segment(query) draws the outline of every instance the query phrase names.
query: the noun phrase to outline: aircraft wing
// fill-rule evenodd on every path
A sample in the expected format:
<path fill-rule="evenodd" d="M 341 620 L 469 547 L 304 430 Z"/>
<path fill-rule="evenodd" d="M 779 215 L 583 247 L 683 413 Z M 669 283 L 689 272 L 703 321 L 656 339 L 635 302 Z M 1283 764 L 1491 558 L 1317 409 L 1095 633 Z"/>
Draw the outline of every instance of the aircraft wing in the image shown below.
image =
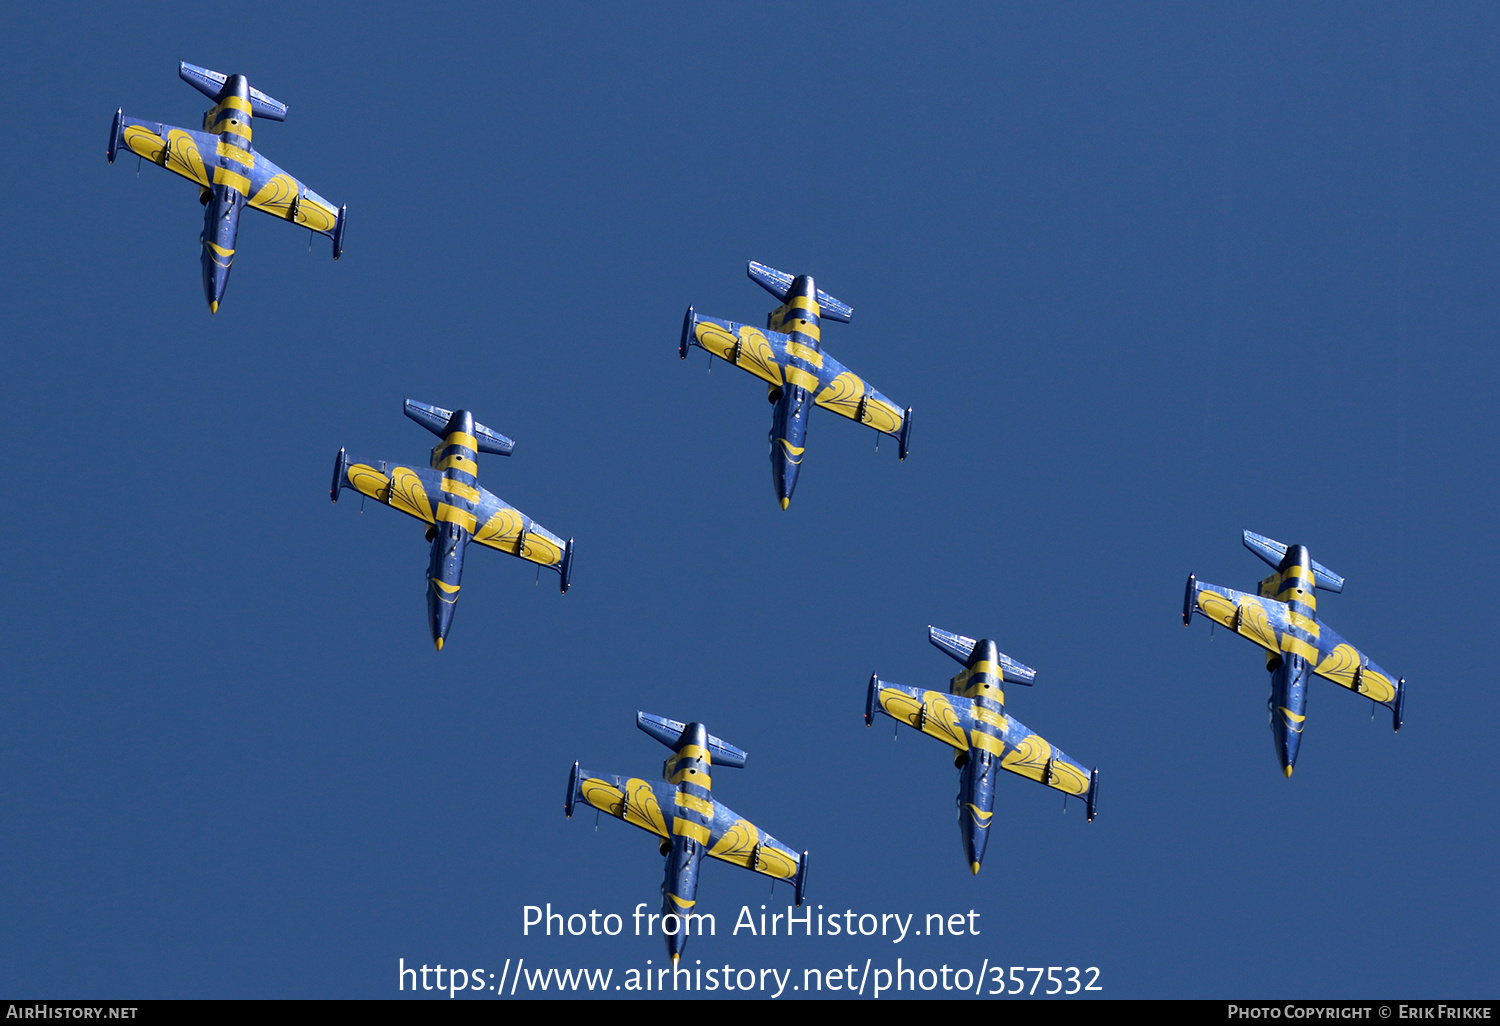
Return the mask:
<path fill-rule="evenodd" d="M 582 769 L 575 763 L 569 785 L 569 794 L 566 808 L 570 817 L 574 804 L 581 802 L 663 838 L 670 838 L 670 828 L 663 810 L 674 808 L 676 788 L 664 782 L 651 782 L 643 779 L 593 773 Z"/>
<path fill-rule="evenodd" d="M 346 457 L 341 449 L 335 473 L 333 492 L 334 498 L 344 486 L 430 524 L 435 524 L 435 508 L 442 495 L 440 474 L 427 468 L 388 464 L 384 461 L 363 462 Z"/>
<path fill-rule="evenodd" d="M 789 336 L 775 331 L 699 315 L 689 309 L 680 354 L 685 358 L 688 345 L 695 345 L 752 373 L 774 386 L 797 384 L 812 392 L 817 405 L 892 436 L 901 437 L 907 420 L 901 408 L 826 353 L 806 350 L 799 354 L 815 365 L 816 375 L 792 364 L 788 352 Z"/>
<path fill-rule="evenodd" d="M 902 433 L 906 418 L 898 406 L 824 351 L 821 355 L 823 364 L 818 369 L 818 386 L 814 398 L 816 405 L 887 434 L 899 437 Z"/>
<path fill-rule="evenodd" d="M 575 763 L 570 778 L 565 809 L 570 818 L 576 804 L 581 802 L 667 840 L 671 837 L 670 811 L 676 807 L 677 789 L 668 783 L 593 773 Z M 714 816 L 706 846 L 708 855 L 770 877 L 793 882 L 797 893 L 796 902 L 799 906 L 804 898 L 806 879 L 806 853 L 799 854 L 723 804 L 714 801 Z"/>
<path fill-rule="evenodd" d="M 1404 683 L 1388 673 L 1347 642 L 1325 623 L 1318 621 L 1318 641 L 1319 659 L 1313 670 L 1317 675 L 1356 692 L 1377 703 L 1395 710 Z"/>
<path fill-rule="evenodd" d="M 1392 710 L 1396 729 L 1400 728 L 1404 704 L 1404 680 L 1394 678 L 1325 624 L 1296 614 L 1283 602 L 1200 582 L 1190 575 L 1184 606 L 1184 621 L 1189 622 L 1196 611 L 1250 639 L 1271 653 L 1295 652 L 1308 660 L 1315 674 L 1358 693 Z"/>
<path fill-rule="evenodd" d="M 964 752 L 976 748 L 998 756 L 1004 769 L 1071 795 L 1087 798 L 1091 784 L 1091 771 L 1011 716 L 978 707 L 974 701 L 962 696 L 908 687 L 872 678 L 866 717 L 869 724 L 876 709 Z M 979 720 L 991 729 L 979 730 Z"/>
<path fill-rule="evenodd" d="M 802 858 L 793 850 L 723 804 L 715 800 L 713 822 L 710 829 L 707 854 L 713 857 L 776 879 L 793 881 L 798 878 L 802 868 Z"/>
<path fill-rule="evenodd" d="M 253 155 L 248 202 L 251 207 L 333 238 L 338 225 L 339 209 L 257 151 Z"/>
<path fill-rule="evenodd" d="M 571 545 L 487 490 L 480 488 L 480 498 L 478 510 L 475 516 L 474 541 L 480 544 L 556 570 L 563 573 Z"/>
<path fill-rule="evenodd" d="M 203 132 L 120 116 L 118 122 L 119 141 L 132 152 L 206 188 L 212 184 L 211 166 L 215 165 L 218 139 Z M 110 153 L 112 161 L 114 152 L 112 139 Z"/>
<path fill-rule="evenodd" d="M 450 519 L 469 530 L 474 542 L 556 570 L 563 578 L 563 591 L 570 582 L 572 543 L 558 537 L 489 491 L 478 487 L 478 506 L 475 513 L 444 503 L 443 475 L 431 469 L 388 464 L 383 461 L 361 462 L 348 457 L 341 451 L 336 462 L 331 494 L 335 497 L 346 486 L 429 524 L 435 524 L 439 506 L 443 506 L 443 519 Z"/>
<path fill-rule="evenodd" d="M 1316 663 L 1318 652 L 1312 645 L 1287 632 L 1293 625 L 1292 616 L 1303 622 L 1296 625 L 1304 633 L 1316 632 L 1316 622 L 1293 613 L 1286 603 L 1198 581 L 1190 576 L 1184 610 L 1185 622 L 1190 621 L 1193 612 L 1201 613 L 1217 623 L 1254 642 L 1270 652 L 1295 651 Z"/>

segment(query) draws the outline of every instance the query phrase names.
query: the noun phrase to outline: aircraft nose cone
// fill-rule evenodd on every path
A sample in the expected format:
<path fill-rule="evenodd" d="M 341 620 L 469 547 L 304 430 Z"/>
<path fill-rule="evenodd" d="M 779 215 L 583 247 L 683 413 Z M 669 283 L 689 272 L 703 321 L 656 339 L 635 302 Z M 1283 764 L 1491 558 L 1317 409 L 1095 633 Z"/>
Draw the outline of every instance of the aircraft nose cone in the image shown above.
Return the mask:
<path fill-rule="evenodd" d="M 780 506 L 783 511 L 787 510 L 789 506 L 790 498 L 784 495 L 780 500 Z"/>
<path fill-rule="evenodd" d="M 431 632 L 436 650 L 440 652 L 443 648 L 451 626 L 452 614 L 452 605 L 446 605 L 434 616 L 431 625 Z"/>
<path fill-rule="evenodd" d="M 209 304 L 211 314 L 216 314 L 219 304 L 217 300 L 211 300 Z"/>
<path fill-rule="evenodd" d="M 1293 772 L 1293 766 L 1289 764 L 1289 765 L 1284 766 L 1284 776 L 1288 779 L 1292 778 Z"/>
<path fill-rule="evenodd" d="M 430 622 L 431 634 L 436 650 L 440 652 L 443 648 L 452 623 L 453 605 L 440 602 L 433 602 L 437 608 L 431 610 Z"/>
<path fill-rule="evenodd" d="M 972 874 L 977 876 L 981 868 L 981 863 L 977 862 L 972 862 L 970 867 Z"/>
<path fill-rule="evenodd" d="M 442 649 L 451 628 L 460 586 L 455 583 L 451 585 L 439 577 L 429 577 L 428 586 L 428 607 L 430 634 L 438 651 Z M 434 544 L 440 547 L 441 537 Z"/>

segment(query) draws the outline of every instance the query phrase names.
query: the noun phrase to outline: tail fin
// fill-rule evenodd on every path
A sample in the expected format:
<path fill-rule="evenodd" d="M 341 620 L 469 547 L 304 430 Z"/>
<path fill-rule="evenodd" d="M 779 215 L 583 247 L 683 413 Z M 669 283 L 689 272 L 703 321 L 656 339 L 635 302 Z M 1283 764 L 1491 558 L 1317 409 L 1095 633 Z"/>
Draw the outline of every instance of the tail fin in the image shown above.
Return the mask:
<path fill-rule="evenodd" d="M 1274 569 L 1280 569 L 1280 565 L 1288 550 L 1287 545 L 1244 529 L 1243 534 L 1244 545 Z M 1336 574 L 1321 564 L 1313 560 L 1312 567 L 1315 578 L 1315 587 L 1339 594 L 1343 590 L 1344 578 Z"/>
<path fill-rule="evenodd" d="M 180 78 L 216 102 L 229 77 L 222 73 L 181 61 L 179 71 Z M 249 91 L 253 116 L 279 122 L 285 121 L 288 111 L 288 106 L 252 87 Z"/>
<path fill-rule="evenodd" d="M 800 856 L 797 874 L 794 879 L 795 897 L 795 904 L 798 908 L 804 903 L 806 895 L 806 881 L 808 861 L 808 851 L 803 851 Z"/>
<path fill-rule="evenodd" d="M 452 411 L 407 399 L 404 403 L 404 412 L 411 419 L 425 427 L 440 438 L 444 437 L 447 426 L 453 415 Z M 478 452 L 508 456 L 513 453 L 514 441 L 475 421 L 474 430 Z"/>
<path fill-rule="evenodd" d="M 794 281 L 794 276 L 750 260 L 747 270 L 750 277 L 783 303 L 787 301 L 788 293 Z M 852 308 L 818 288 L 816 296 L 820 309 L 820 319 L 837 321 L 844 323 L 850 322 L 852 315 Z"/>
<path fill-rule="evenodd" d="M 1091 771 L 1089 788 L 1086 796 L 1087 820 L 1091 823 L 1097 814 L 1097 797 L 1098 771 L 1096 767 Z"/>
<path fill-rule="evenodd" d="M 688 724 L 639 711 L 637 719 L 639 729 L 656 739 L 675 751 L 680 738 Z M 711 754 L 711 760 L 714 765 L 732 768 L 744 768 L 747 757 L 746 752 L 712 735 L 708 735 L 708 744 Z"/>

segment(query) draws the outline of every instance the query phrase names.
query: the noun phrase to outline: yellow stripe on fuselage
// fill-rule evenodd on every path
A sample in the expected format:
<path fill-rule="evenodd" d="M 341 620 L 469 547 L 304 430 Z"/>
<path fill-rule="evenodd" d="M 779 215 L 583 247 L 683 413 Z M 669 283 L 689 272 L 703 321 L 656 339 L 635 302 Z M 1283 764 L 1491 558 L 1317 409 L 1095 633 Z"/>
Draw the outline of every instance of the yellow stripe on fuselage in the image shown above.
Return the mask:
<path fill-rule="evenodd" d="M 254 153 L 220 140 L 216 145 L 216 152 L 217 156 L 233 160 L 253 170 L 255 159 Z"/>
<path fill-rule="evenodd" d="M 675 772 L 678 766 L 683 762 L 690 759 L 702 761 L 707 767 L 711 762 L 711 756 L 707 749 L 694 744 L 688 744 L 668 759 L 666 765 L 666 773 L 669 775 Z"/>
<path fill-rule="evenodd" d="M 823 358 L 822 353 L 797 341 L 788 341 L 787 346 L 788 355 L 802 359 L 820 369 L 823 365 Z"/>
<path fill-rule="evenodd" d="M 706 771 L 695 771 L 695 768 L 686 768 L 669 775 L 667 782 L 676 785 L 685 781 L 702 787 L 711 791 L 712 786 L 710 774 Z"/>
<path fill-rule="evenodd" d="M 969 733 L 972 747 L 982 750 L 996 756 L 1004 756 L 1004 746 L 1001 740 L 982 731 L 972 729 Z"/>
<path fill-rule="evenodd" d="M 469 434 L 458 430 L 446 436 L 443 443 L 444 447 L 461 446 L 477 453 L 478 447 L 476 439 Z"/>
<path fill-rule="evenodd" d="M 220 167 L 214 167 L 214 185 L 226 185 L 242 195 L 248 197 L 250 185 L 250 180 L 244 176 Z"/>
<path fill-rule="evenodd" d="M 675 797 L 675 802 L 678 806 L 691 809 L 703 815 L 710 817 L 714 816 L 714 807 L 712 802 L 678 790 Z"/>
<path fill-rule="evenodd" d="M 477 478 L 477 463 L 462 454 L 454 454 L 443 458 L 435 469 L 441 470 L 456 469 L 468 473 Z"/>
<path fill-rule="evenodd" d="M 471 534 L 475 533 L 477 526 L 476 518 L 472 513 L 445 503 L 438 503 L 435 515 L 436 520 L 453 523 L 464 528 Z"/>
<path fill-rule="evenodd" d="M 1320 636 L 1320 627 L 1316 621 L 1289 609 L 1287 616 L 1290 623 L 1294 626 L 1308 633 L 1315 639 Z"/>
<path fill-rule="evenodd" d="M 1002 731 L 1006 728 L 1006 721 L 1004 715 L 993 710 L 988 709 L 976 703 L 971 709 L 971 715 L 975 721 L 986 724 Z"/>
<path fill-rule="evenodd" d="M 710 832 L 707 827 L 682 817 L 675 817 L 673 823 L 672 834 L 683 836 L 705 845 L 709 842 Z"/>
<path fill-rule="evenodd" d="M 1316 664 L 1318 657 L 1318 650 L 1304 641 L 1284 633 L 1281 638 L 1280 646 L 1284 652 L 1300 655 Z"/>
<path fill-rule="evenodd" d="M 816 390 L 819 386 L 818 378 L 794 366 L 787 366 L 784 370 L 785 378 L 787 383 L 800 386 L 810 390 Z"/>
<path fill-rule="evenodd" d="M 248 144 L 253 136 L 250 125 L 231 116 L 224 119 L 214 124 L 210 130 L 210 134 L 219 135 L 227 133 L 242 137 Z"/>
<path fill-rule="evenodd" d="M 440 486 L 443 491 L 460 496 L 472 502 L 480 502 L 480 493 L 478 489 L 445 476 L 441 479 Z"/>
<path fill-rule="evenodd" d="M 993 816 L 993 812 L 987 812 L 972 803 L 965 803 L 965 807 L 970 810 L 970 813 L 976 822 L 987 828 L 989 823 Z"/>

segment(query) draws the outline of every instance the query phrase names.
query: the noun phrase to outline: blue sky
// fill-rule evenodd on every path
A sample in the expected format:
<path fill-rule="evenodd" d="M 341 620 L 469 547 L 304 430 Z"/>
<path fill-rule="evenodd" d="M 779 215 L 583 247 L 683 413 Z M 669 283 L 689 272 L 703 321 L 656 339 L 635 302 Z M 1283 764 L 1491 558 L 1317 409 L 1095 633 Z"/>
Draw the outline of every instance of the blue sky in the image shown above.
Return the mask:
<path fill-rule="evenodd" d="M 747 769 L 717 774 L 715 795 L 811 857 L 809 898 L 829 913 L 979 913 L 980 937 L 887 940 L 729 936 L 740 907 L 788 902 L 789 891 L 722 863 L 706 866 L 699 897 L 720 931 L 687 947 L 706 966 L 1098 966 L 1106 996 L 1493 997 L 1497 904 L 1493 681 L 1497 217 L 1498 13 L 1485 5 L 960 5 L 919 12 L 858 5 L 450 5 L 436 11 L 268 4 L 232 18 L 203 5 L 48 7 L 14 13 L 3 45 L 7 405 L 0 711 L 0 989 L 18 996 L 395 997 L 398 964 L 659 967 L 660 938 L 523 938 L 523 906 L 622 913 L 659 903 L 660 857 L 644 832 L 560 810 L 570 765 L 650 776 L 666 752 L 632 725 L 636 709 L 693 720 L 751 753 Z M 572 592 L 495 552 L 472 552 L 449 645 L 437 655 L 426 633 L 421 526 L 391 510 L 325 499 L 334 452 L 421 461 L 432 439 L 399 413 L 406 396 L 474 414 L 518 442 L 513 458 L 481 457 L 480 482 L 579 546 Z M 220 314 L 207 314 L 196 263 L 201 214 L 189 185 L 158 169 L 102 159 L 112 112 L 194 127 L 207 103 L 175 76 L 178 60 L 239 73 L 292 108 L 285 124 L 256 124 L 255 147 L 350 213 L 345 255 L 252 211 Z M 985 871 L 969 876 L 952 816 L 957 774 L 937 741 L 861 721 L 868 676 L 940 688 L 955 668 L 925 641 L 927 624 L 990 638 L 1039 675 L 1007 695 L 1013 714 L 1102 774 L 1098 820 L 1019 777 L 1003 781 Z M 683 309 L 756 323 L 774 303 L 743 274 L 748 258 L 815 278 L 856 313 L 823 333 L 825 348 L 915 414 L 910 459 L 847 421 L 818 414 L 791 510 L 776 507 L 763 440 L 771 414 L 753 377 L 675 353 Z M 1301 544 L 1349 581 L 1319 614 L 1410 685 L 1402 733 L 1360 699 L 1319 680 L 1295 778 L 1282 779 L 1264 721 L 1268 679 L 1253 645 L 1178 618 L 1186 574 L 1248 590 L 1267 571 L 1238 541 L 1243 528 Z"/>

